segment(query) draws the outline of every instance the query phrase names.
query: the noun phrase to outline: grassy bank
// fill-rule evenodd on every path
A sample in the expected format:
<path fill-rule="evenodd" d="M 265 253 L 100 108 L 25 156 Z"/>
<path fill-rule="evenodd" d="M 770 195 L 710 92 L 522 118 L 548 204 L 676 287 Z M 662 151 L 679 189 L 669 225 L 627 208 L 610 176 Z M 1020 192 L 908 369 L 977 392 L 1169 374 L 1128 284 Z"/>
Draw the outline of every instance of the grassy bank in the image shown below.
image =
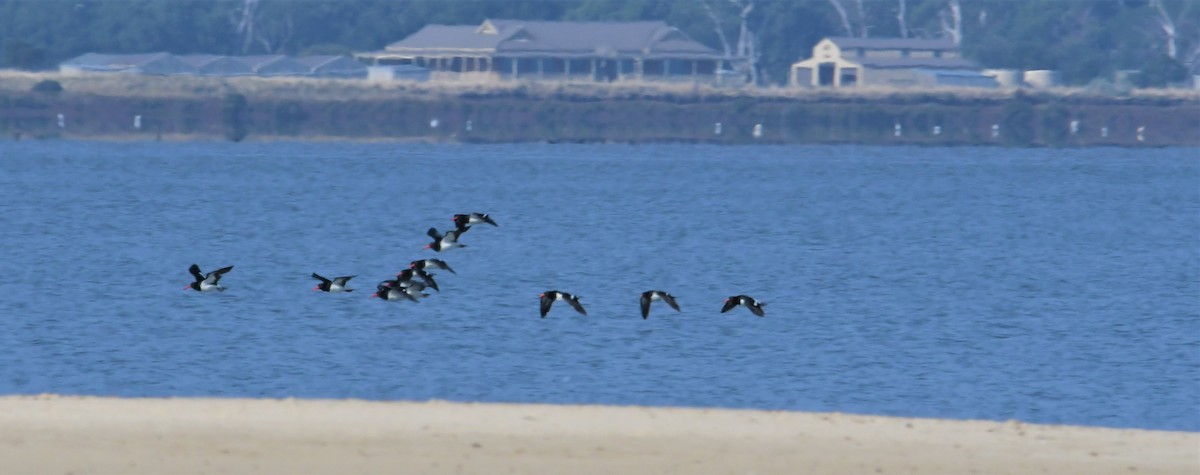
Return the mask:
<path fill-rule="evenodd" d="M 638 142 L 671 141 L 726 143 L 851 143 L 929 145 L 1083 146 L 1200 146 L 1200 94 L 1196 91 L 1134 91 L 1118 95 L 1067 89 L 1046 91 L 949 89 L 924 91 L 885 89 L 848 91 L 797 89 L 733 89 L 683 84 L 628 83 L 598 86 L 590 83 L 373 83 L 364 81 L 281 78 L 219 78 L 83 75 L 0 72 L 0 135 L 11 138 L 208 138 L 212 139 L 329 138 L 355 140 L 416 140 L 478 142 L 564 141 Z M 49 79 L 62 85 L 62 92 L 32 92 L 35 85 Z"/>

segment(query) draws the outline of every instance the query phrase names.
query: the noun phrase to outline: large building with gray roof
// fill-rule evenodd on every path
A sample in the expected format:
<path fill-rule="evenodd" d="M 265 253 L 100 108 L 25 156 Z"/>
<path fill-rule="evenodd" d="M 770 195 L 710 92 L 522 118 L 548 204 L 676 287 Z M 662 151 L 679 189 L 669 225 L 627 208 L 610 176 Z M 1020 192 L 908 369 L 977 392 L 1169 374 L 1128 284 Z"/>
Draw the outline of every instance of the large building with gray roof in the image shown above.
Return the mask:
<path fill-rule="evenodd" d="M 377 66 L 414 65 L 431 69 L 434 79 L 563 79 L 600 81 L 635 80 L 657 80 L 699 82 L 727 82 L 737 60 L 692 39 L 679 30 L 660 21 L 616 22 L 562 22 L 489 19 L 478 25 L 428 25 L 403 40 L 390 44 L 384 50 L 355 54 L 359 59 Z"/>

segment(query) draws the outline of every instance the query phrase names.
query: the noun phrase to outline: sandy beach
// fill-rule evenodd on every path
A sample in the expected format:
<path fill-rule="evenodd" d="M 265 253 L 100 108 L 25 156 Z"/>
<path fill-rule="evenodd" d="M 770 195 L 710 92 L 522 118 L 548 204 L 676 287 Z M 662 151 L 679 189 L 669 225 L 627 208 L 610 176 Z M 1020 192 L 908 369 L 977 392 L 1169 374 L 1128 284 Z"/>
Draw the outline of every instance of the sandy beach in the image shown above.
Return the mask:
<path fill-rule="evenodd" d="M 341 401 L 325 400 L 179 399 L 131 399 L 53 396 L 0 397 L 0 473 L 527 473 L 834 474 L 857 473 L 1082 473 L 1093 474 L 1200 473 L 1200 433 L 1040 425 L 1016 422 L 960 421 L 819 413 L 631 407 Z"/>

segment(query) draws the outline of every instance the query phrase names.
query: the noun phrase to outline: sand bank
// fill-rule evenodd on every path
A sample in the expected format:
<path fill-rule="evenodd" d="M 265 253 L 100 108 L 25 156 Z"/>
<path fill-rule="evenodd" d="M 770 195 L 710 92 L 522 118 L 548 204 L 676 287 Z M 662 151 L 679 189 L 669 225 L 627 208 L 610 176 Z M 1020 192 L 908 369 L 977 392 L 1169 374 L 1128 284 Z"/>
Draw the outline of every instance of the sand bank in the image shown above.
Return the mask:
<path fill-rule="evenodd" d="M 668 408 L 301 400 L 193 399 L 132 399 L 38 396 L 0 398 L 0 473 L 482 473 L 622 473 L 738 474 L 793 473 L 822 474 L 875 473 L 1081 473 L 1093 474 L 1200 473 L 1200 433 L 1171 432 L 1025 424 L 1014 422 L 932 420 L 839 414 Z"/>

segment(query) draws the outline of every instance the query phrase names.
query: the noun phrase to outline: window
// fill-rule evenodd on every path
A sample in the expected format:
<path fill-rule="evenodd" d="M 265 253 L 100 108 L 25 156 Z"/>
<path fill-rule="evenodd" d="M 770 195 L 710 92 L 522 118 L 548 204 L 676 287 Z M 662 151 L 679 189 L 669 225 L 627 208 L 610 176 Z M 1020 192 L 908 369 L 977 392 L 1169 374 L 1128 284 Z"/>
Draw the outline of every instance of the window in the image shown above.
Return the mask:
<path fill-rule="evenodd" d="M 857 85 L 857 80 L 858 68 L 842 68 L 840 82 L 840 86 L 845 87 L 849 87 Z"/>

